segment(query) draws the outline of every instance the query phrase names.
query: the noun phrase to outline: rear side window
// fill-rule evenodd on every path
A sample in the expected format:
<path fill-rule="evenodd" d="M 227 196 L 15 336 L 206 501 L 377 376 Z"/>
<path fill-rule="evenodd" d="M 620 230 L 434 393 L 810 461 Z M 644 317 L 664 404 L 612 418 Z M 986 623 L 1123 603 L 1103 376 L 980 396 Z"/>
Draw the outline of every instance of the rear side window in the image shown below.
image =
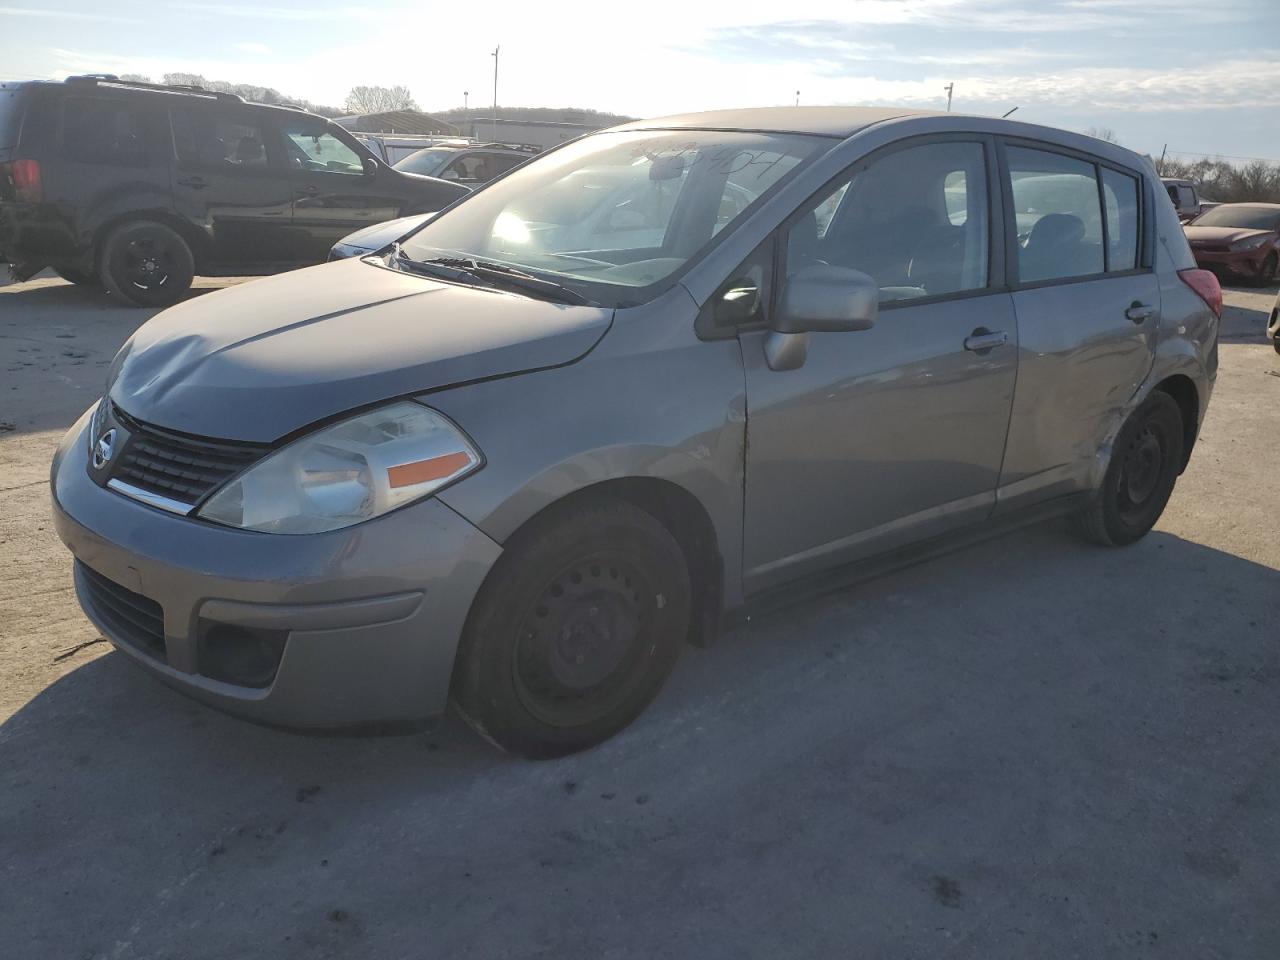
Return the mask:
<path fill-rule="evenodd" d="M 988 285 L 989 231 L 986 161 L 983 144 L 957 141 L 917 145 L 884 155 L 811 200 L 788 229 L 786 267 L 788 276 L 813 264 L 824 263 L 859 270 L 875 279 L 881 291 L 880 302 L 901 301 L 983 289 Z"/>
<path fill-rule="evenodd" d="M 1107 270 L 1112 272 L 1134 269 L 1138 261 L 1139 221 L 1139 202 L 1138 181 L 1133 177 L 1110 169 L 1102 168 L 1104 202 L 1106 215 L 1107 251 Z"/>
<path fill-rule="evenodd" d="M 213 110 L 175 110 L 172 115 L 175 151 L 183 166 L 230 171 L 264 169 L 268 166 L 265 129 L 260 124 Z"/>
<path fill-rule="evenodd" d="M 1028 148 L 1008 147 L 1007 154 L 1018 240 L 1017 247 L 1019 277 L 1022 282 L 1036 282 L 1101 274 L 1104 270 L 1104 260 L 1101 205 L 1094 165 L 1078 159 Z"/>
<path fill-rule="evenodd" d="M 154 128 L 141 104 L 120 100 L 69 97 L 64 101 L 63 124 L 63 155 L 66 159 L 85 163 L 136 166 L 145 164 L 148 156 L 148 130 Z"/>

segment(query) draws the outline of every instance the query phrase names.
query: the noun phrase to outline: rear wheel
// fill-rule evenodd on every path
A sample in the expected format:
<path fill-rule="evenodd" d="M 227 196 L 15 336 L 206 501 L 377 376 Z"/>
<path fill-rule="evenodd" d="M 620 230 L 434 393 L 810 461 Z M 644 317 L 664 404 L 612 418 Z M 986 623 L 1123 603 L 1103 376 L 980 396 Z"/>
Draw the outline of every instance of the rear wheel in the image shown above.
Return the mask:
<path fill-rule="evenodd" d="M 99 277 L 90 271 L 83 271 L 67 267 L 55 267 L 54 272 L 63 279 L 73 284 L 90 288 L 101 288 L 101 281 Z"/>
<path fill-rule="evenodd" d="M 1183 423 L 1178 404 L 1166 393 L 1155 390 L 1127 420 L 1116 439 L 1102 487 L 1076 517 L 1078 531 L 1087 539 L 1105 546 L 1121 546 L 1136 542 L 1154 526 L 1171 496 L 1182 461 L 1183 449 Z"/>
<path fill-rule="evenodd" d="M 478 596 L 464 632 L 454 673 L 452 696 L 456 708 L 477 731 L 504 750 L 531 759 L 558 757 L 594 746 L 620 731 L 639 715 L 663 685 L 688 635 L 690 608 L 689 575 L 681 547 L 653 515 L 625 502 L 601 502 L 551 513 L 513 537 Z"/>
<path fill-rule="evenodd" d="M 100 273 L 103 284 L 111 294 L 138 305 L 155 307 L 170 305 L 182 297 L 190 287 L 194 273 L 194 260 L 192 252 L 184 239 L 173 229 L 163 224 L 151 221 L 134 221 L 115 228 L 103 243 Z"/>

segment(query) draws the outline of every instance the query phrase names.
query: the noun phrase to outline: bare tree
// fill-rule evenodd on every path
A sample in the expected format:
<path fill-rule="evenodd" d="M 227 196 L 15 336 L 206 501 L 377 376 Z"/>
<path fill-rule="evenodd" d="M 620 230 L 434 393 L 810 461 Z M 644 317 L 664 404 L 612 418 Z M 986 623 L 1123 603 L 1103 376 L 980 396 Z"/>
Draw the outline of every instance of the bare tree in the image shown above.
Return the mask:
<path fill-rule="evenodd" d="M 346 99 L 345 106 L 348 114 L 363 115 L 381 113 L 399 110 L 418 110 L 419 108 L 409 89 L 403 86 L 388 87 L 372 86 L 356 86 L 350 91 Z"/>
<path fill-rule="evenodd" d="M 120 74 L 120 79 L 124 81 L 135 82 L 150 83 L 152 79 L 148 76 L 139 74 Z"/>
<path fill-rule="evenodd" d="M 1083 132 L 1085 135 L 1108 142 L 1118 144 L 1119 141 L 1112 128 L 1091 126 Z"/>

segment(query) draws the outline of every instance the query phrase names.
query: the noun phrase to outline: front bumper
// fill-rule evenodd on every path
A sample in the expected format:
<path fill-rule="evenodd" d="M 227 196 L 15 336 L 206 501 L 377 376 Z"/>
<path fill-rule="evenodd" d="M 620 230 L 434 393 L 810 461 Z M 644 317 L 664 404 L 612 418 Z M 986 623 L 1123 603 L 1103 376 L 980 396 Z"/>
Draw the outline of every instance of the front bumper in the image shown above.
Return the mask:
<path fill-rule="evenodd" d="M 1247 279 L 1254 279 L 1260 275 L 1263 263 L 1271 252 L 1269 247 L 1253 250 L 1235 252 L 1207 251 L 1193 246 L 1192 251 L 1198 267 L 1220 273 L 1225 273 Z"/>
<path fill-rule="evenodd" d="M 445 711 L 455 651 L 474 596 L 502 549 L 438 499 L 425 500 L 378 519 L 326 534 L 291 536 L 240 531 L 166 513 L 96 485 L 86 473 L 88 410 L 63 439 L 52 465 L 53 513 L 58 534 L 77 559 L 76 588 L 84 612 L 116 647 L 171 686 L 216 707 L 259 722 L 300 729 L 323 730 L 417 725 Z M 248 686 L 209 677 L 206 643 L 214 628 L 256 631 L 282 641 L 282 651 L 267 685 Z M 122 625 L 114 597 L 133 598 L 148 609 L 158 609 L 156 642 L 149 647 Z"/>

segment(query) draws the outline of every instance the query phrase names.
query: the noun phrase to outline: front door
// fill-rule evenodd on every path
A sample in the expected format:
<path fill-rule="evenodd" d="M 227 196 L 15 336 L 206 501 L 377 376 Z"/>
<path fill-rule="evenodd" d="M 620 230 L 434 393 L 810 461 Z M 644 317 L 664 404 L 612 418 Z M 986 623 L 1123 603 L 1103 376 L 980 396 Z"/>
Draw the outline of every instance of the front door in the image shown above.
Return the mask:
<path fill-rule="evenodd" d="M 176 163 L 173 172 L 173 191 L 178 212 L 205 234 L 217 272 L 260 272 L 295 261 L 288 251 L 291 214 L 291 186 L 272 131 L 265 125 L 264 112 L 184 98 L 193 102 L 171 108 Z"/>
<path fill-rule="evenodd" d="M 1028 502 L 1090 489 L 1101 448 L 1118 426 L 1128 404 L 1151 370 L 1160 305 L 1160 288 L 1150 264 L 1152 240 L 1143 211 L 1149 204 L 1141 175 L 1088 158 L 1027 144 L 1009 144 L 1005 150 L 1004 188 L 1010 198 L 1016 230 L 1010 267 L 1022 354 L 999 498 L 1003 510 Z"/>
<path fill-rule="evenodd" d="M 282 129 L 294 191 L 293 226 L 299 259 L 308 262 L 324 262 L 334 243 L 356 230 L 400 216 L 405 203 L 395 190 L 388 188 L 395 175 L 384 168 L 366 170 L 363 156 L 322 121 L 312 117 L 300 116 L 282 121 Z"/>
<path fill-rule="evenodd" d="M 992 143 L 981 138 L 936 138 L 873 155 L 826 188 L 783 227 L 781 277 L 818 261 L 862 270 L 881 286 L 881 311 L 877 325 L 863 332 L 810 334 L 806 360 L 795 369 L 771 369 L 764 351 L 767 330 L 741 334 L 748 402 L 744 584 L 749 592 L 984 517 L 994 504 L 1014 386 L 1018 345 L 1012 298 L 996 288 L 992 266 L 1001 203 L 989 188 L 995 169 Z"/>

